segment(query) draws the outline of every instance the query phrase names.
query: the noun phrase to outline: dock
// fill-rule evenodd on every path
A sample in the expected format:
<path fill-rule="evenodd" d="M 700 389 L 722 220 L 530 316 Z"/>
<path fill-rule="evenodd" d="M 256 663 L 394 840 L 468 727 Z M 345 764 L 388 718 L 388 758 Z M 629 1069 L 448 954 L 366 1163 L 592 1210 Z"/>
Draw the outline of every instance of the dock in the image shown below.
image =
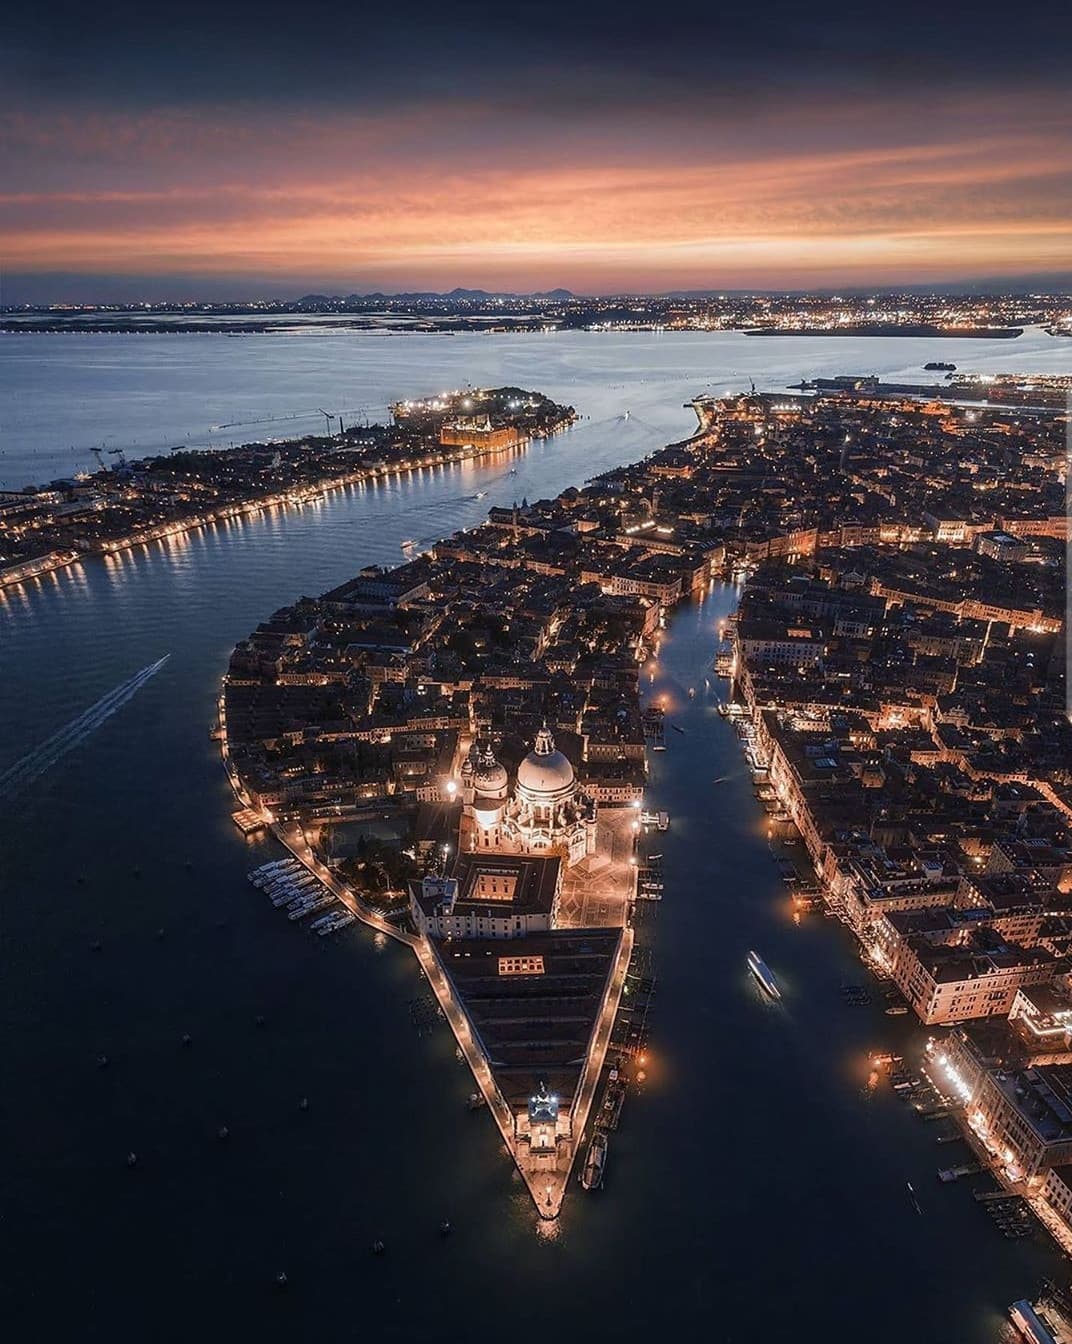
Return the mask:
<path fill-rule="evenodd" d="M 945 1169 L 939 1169 L 937 1173 L 938 1179 L 944 1183 L 953 1182 L 964 1176 L 979 1174 L 983 1171 L 983 1167 L 976 1161 Z"/>
<path fill-rule="evenodd" d="M 250 808 L 242 808 L 232 813 L 232 821 L 244 836 L 250 836 L 266 829 L 266 823 L 261 813 Z"/>

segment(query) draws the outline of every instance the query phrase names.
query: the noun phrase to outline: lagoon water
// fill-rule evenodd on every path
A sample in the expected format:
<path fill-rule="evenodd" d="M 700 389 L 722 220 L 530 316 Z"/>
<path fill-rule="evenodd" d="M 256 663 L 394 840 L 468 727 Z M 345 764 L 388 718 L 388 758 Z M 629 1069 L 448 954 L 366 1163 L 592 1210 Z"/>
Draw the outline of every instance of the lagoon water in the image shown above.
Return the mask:
<path fill-rule="evenodd" d="M 267 336 L 186 335 L 0 334 L 0 490 L 96 469 L 92 448 L 143 456 L 177 446 L 208 447 L 323 430 L 322 409 L 351 421 L 384 419 L 389 402 L 461 386 L 513 384 L 536 387 L 554 398 L 572 403 L 596 425 L 583 439 L 586 451 L 594 444 L 603 464 L 644 452 L 692 428 L 693 418 L 681 404 L 699 393 L 746 389 L 753 378 L 759 390 L 779 389 L 804 377 L 870 373 L 919 381 L 941 378 L 921 369 L 930 360 L 952 361 L 963 371 L 1067 372 L 1072 365 L 1072 344 L 1034 329 L 1013 340 L 797 337 L 759 338 L 736 333 L 585 333 L 494 335 L 365 334 L 320 327 Z M 613 427 L 625 410 L 630 422 Z"/>
<path fill-rule="evenodd" d="M 818 915 L 793 924 L 734 735 L 714 712 L 718 683 L 705 690 L 717 623 L 736 598 L 724 585 L 674 618 L 653 692 L 669 694 L 684 732 L 654 761 L 649 803 L 671 812 L 665 900 L 645 927 L 656 947 L 659 982 L 648 1089 L 628 1101 L 601 1194 L 572 1194 L 557 1225 L 540 1227 L 486 1116 L 465 1110 L 470 1084 L 445 1026 L 422 1034 L 410 1008 L 423 991 L 413 958 L 356 928 L 324 941 L 281 918 L 243 877 L 270 849 L 245 844 L 228 821 L 231 802 L 208 726 L 230 647 L 268 613 L 299 594 L 320 592 L 370 562 L 395 563 L 403 537 L 430 539 L 479 520 L 490 504 L 550 494 L 692 431 L 686 399 L 708 389 L 776 388 L 817 373 L 919 374 L 929 358 L 983 371 L 1064 368 L 1064 346 L 1036 332 L 1010 343 L 654 335 L 372 337 L 338 332 L 288 336 L 0 336 L 1 489 L 93 467 L 90 444 L 142 453 L 183 441 L 209 445 L 316 428 L 318 407 L 376 418 L 389 400 L 466 384 L 517 383 L 573 403 L 584 418 L 571 432 L 529 448 L 512 476 L 502 464 L 443 469 L 223 526 L 60 573 L 0 596 L 0 776 L 134 674 L 171 655 L 133 694 L 60 740 L 53 764 L 4 797 L 0 821 L 0 970 L 4 1103 L 0 1110 L 0 1320 L 21 1340 L 274 1339 L 499 1340 L 508 1332 L 636 1341 L 662 1330 L 729 1341 L 864 1337 L 877 1343 L 997 1340 L 1004 1308 L 1055 1268 L 1046 1243 L 1005 1243 L 962 1185 L 940 1188 L 933 1173 L 950 1151 L 887 1090 L 868 1091 L 866 1054 L 907 1037 L 907 1020 L 843 1006 L 837 986 L 861 973 L 843 931 Z M 743 967 L 748 948 L 759 948 L 787 991 L 777 1006 L 762 1000 Z"/>

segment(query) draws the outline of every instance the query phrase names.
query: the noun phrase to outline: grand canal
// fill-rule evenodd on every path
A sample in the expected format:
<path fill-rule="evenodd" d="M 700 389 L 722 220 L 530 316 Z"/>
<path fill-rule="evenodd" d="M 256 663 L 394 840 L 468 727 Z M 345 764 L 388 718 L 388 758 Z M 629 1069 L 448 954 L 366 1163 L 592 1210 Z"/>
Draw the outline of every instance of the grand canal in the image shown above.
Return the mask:
<path fill-rule="evenodd" d="M 728 1341 L 863 1336 L 875 1342 L 997 1339 L 1002 1311 L 1054 1265 L 1046 1246 L 1004 1243 L 962 1187 L 939 1188 L 933 1135 L 886 1090 L 868 1090 L 866 1058 L 906 1029 L 875 1009 L 845 1009 L 836 987 L 860 973 L 847 938 L 821 915 L 792 923 L 738 746 L 705 687 L 718 620 L 736 601 L 725 585 L 674 617 L 651 691 L 669 695 L 681 732 L 653 765 L 649 804 L 669 810 L 665 900 L 644 929 L 656 946 L 659 981 L 648 1088 L 628 1101 L 603 1193 L 571 1196 L 558 1223 L 542 1230 L 488 1119 L 464 1108 L 471 1086 L 446 1029 L 420 1030 L 411 1003 L 423 993 L 414 959 L 357 928 L 324 942 L 285 921 L 243 879 L 264 848 L 249 848 L 229 824 L 229 794 L 208 729 L 219 679 L 234 641 L 288 599 L 325 589 L 369 562 L 396 562 L 403 537 L 431 538 L 477 521 L 492 503 L 549 494 L 692 430 L 684 398 L 735 377 L 771 387 L 819 371 L 900 371 L 934 357 L 935 342 L 819 342 L 820 351 L 737 337 L 734 347 L 644 338 L 564 347 L 517 338 L 441 340 L 360 338 L 333 349 L 324 336 L 303 338 L 346 382 L 337 405 L 368 405 L 450 384 L 513 381 L 574 402 L 586 421 L 516 463 L 435 471 L 88 564 L 0 596 L 0 774 L 128 679 L 170 655 L 113 713 L 72 734 L 51 768 L 5 798 L 0 819 L 4 1076 L 1 1317 L 20 1339 L 265 1338 L 499 1339 L 506 1332 L 580 1331 L 592 1339 L 640 1340 L 666 1328 Z M 155 359 L 162 436 L 188 416 L 192 359 L 240 388 L 203 417 L 206 425 L 276 403 L 282 343 L 203 338 L 225 355 L 192 355 L 201 337 L 38 338 L 20 341 L 4 376 L 44 388 L 47 430 L 5 435 L 5 462 L 53 454 L 54 446 L 104 438 L 109 388 L 120 442 L 146 441 L 152 410 L 128 383 L 150 387 Z M 761 1001 L 743 966 L 749 947 L 759 948 L 787 990 L 778 1006 Z M 1053 367 L 1043 347 L 973 353 L 987 367 Z M 318 382 L 289 389 L 291 404 L 326 403 Z M 82 403 L 59 387 L 75 364 Z M 905 1196 L 906 1179 L 920 1191 L 921 1215 Z"/>

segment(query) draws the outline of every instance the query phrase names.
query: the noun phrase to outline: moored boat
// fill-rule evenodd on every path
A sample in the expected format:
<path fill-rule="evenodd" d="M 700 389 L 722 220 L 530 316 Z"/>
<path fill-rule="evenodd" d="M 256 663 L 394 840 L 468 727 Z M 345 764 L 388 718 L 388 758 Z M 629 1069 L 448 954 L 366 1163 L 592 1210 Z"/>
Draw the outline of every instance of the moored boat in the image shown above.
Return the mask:
<path fill-rule="evenodd" d="M 581 1182 L 584 1189 L 591 1190 L 599 1188 L 602 1184 L 608 1147 L 608 1138 L 598 1131 L 594 1136 L 590 1145 L 581 1178 Z"/>

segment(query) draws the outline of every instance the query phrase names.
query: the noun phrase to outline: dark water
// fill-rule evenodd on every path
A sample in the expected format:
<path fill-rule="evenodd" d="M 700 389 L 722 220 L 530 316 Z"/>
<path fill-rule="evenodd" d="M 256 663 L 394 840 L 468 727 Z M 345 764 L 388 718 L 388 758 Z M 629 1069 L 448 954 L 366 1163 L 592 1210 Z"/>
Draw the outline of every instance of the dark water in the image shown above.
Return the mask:
<path fill-rule="evenodd" d="M 906 1031 L 904 1020 L 842 1007 L 836 986 L 860 972 L 841 930 L 819 916 L 792 925 L 736 741 L 703 688 L 718 615 L 734 605 L 728 588 L 675 618 L 655 688 L 680 702 L 668 753 L 656 758 L 649 801 L 674 817 L 665 845 L 667 897 L 649 925 L 660 976 L 648 1091 L 628 1101 L 602 1194 L 570 1196 L 558 1225 L 540 1227 L 487 1117 L 464 1109 L 471 1085 L 445 1028 L 419 1035 L 408 1005 L 422 990 L 414 959 L 356 929 L 324 941 L 289 923 L 243 877 L 266 850 L 248 847 L 229 824 L 231 801 L 207 727 L 230 647 L 261 617 L 300 592 L 319 592 L 372 560 L 395 561 L 402 537 L 447 533 L 517 492 L 548 494 L 618 459 L 622 445 L 613 425 L 533 447 L 515 479 L 496 467 L 436 473 L 201 534 L 59 575 L 0 597 L 0 773 L 132 675 L 169 652 L 169 663 L 35 781 L 0 802 L 3 1101 L 0 1111 L 0 1318 L 16 1340 L 491 1339 L 577 1330 L 594 1339 L 640 1340 L 665 1331 L 731 1341 L 862 1336 L 874 1341 L 994 1340 L 1005 1305 L 1032 1289 L 1052 1263 L 1045 1247 L 1004 1243 L 962 1187 L 940 1188 L 933 1174 L 949 1151 L 887 1091 L 867 1092 L 865 1055 Z M 787 990 L 779 1006 L 761 1000 L 743 968 L 748 948 L 760 949 Z M 916 1215 L 904 1190 L 911 1179 L 925 1213 Z M 376 1236 L 389 1244 L 382 1260 L 368 1253 Z M 436 1229 L 447 1216 L 456 1232 L 443 1242 Z"/>

